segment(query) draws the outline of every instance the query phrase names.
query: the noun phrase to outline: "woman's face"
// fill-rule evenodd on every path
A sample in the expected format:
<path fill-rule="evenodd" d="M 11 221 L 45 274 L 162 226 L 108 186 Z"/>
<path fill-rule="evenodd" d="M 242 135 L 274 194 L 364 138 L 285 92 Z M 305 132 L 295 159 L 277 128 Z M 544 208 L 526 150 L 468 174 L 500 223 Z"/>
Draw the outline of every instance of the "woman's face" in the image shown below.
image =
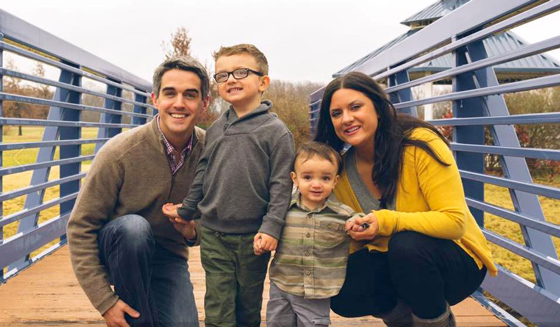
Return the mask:
<path fill-rule="evenodd" d="M 350 89 L 340 89 L 335 91 L 332 97 L 330 107 L 330 115 L 336 135 L 344 142 L 349 144 L 357 148 L 367 147 L 373 149 L 374 143 L 374 138 L 378 125 L 378 118 L 377 113 L 372 101 L 361 92 Z"/>

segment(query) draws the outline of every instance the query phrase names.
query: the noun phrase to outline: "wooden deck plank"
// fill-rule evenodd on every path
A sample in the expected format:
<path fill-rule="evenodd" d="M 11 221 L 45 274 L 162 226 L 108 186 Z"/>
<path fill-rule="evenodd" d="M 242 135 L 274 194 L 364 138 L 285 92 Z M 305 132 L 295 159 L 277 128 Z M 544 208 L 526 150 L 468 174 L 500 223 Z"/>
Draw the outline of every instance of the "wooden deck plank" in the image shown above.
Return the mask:
<path fill-rule="evenodd" d="M 21 327 L 33 325 L 38 326 L 71 327 L 84 326 L 105 326 L 104 322 L 98 313 L 91 305 L 78 284 L 74 276 L 69 259 L 68 247 L 65 247 L 34 265 L 0 287 L 0 326 Z M 468 299 L 453 307 L 459 327 L 493 327 L 506 325 L 472 299 Z M 204 280 L 204 273 L 200 263 L 200 257 L 198 248 L 194 248 L 191 255 L 190 268 L 200 320 L 204 320 L 203 301 L 205 289 Z M 368 317 L 349 319 L 338 316 L 332 313 L 332 326 L 341 327 L 346 326 L 361 327 L 370 326 L 380 327 L 384 325 L 380 320 Z M 263 319 L 268 296 L 268 282 L 265 288 L 263 311 Z"/>

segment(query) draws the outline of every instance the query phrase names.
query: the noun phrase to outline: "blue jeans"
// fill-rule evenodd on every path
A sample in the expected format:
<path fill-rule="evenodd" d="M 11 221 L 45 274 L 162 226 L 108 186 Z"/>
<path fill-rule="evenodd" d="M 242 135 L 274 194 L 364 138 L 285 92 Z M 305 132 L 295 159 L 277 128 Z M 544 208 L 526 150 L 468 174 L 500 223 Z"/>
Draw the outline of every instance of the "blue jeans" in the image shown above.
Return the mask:
<path fill-rule="evenodd" d="M 110 281 L 115 287 L 115 292 L 121 300 L 140 313 L 140 317 L 136 319 L 127 316 L 127 322 L 132 326 L 168 327 L 199 326 L 197 308 L 195 302 L 192 283 L 191 283 L 187 260 L 166 250 L 156 242 L 150 225 L 147 220 L 140 216 L 131 214 L 120 217 L 106 224 L 99 232 L 98 242 L 101 262 L 105 267 L 109 275 Z"/>

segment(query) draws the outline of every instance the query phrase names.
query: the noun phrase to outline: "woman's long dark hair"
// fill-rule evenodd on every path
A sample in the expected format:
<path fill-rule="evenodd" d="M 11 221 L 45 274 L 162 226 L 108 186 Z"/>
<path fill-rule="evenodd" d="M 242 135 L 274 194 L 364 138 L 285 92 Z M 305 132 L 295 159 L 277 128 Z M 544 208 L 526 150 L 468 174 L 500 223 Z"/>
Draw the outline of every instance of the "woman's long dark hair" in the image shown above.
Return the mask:
<path fill-rule="evenodd" d="M 336 78 L 327 85 L 322 100 L 317 131 L 315 141 L 326 143 L 340 152 L 344 146 L 344 142 L 339 139 L 335 132 L 330 115 L 330 107 L 333 94 L 340 89 L 350 89 L 361 92 L 372 101 L 378 116 L 378 125 L 374 139 L 374 165 L 372 175 L 373 183 L 379 187 L 382 192 L 382 203 L 391 203 L 396 195 L 397 185 L 402 169 L 404 150 L 406 146 L 415 146 L 424 150 L 437 161 L 444 166 L 451 165 L 442 160 L 425 141 L 410 139 L 413 130 L 420 127 L 430 129 L 447 144 L 449 144 L 436 127 L 409 115 L 397 114 L 396 110 L 389 100 L 385 92 L 372 78 L 365 74 L 357 72 L 351 72 Z"/>

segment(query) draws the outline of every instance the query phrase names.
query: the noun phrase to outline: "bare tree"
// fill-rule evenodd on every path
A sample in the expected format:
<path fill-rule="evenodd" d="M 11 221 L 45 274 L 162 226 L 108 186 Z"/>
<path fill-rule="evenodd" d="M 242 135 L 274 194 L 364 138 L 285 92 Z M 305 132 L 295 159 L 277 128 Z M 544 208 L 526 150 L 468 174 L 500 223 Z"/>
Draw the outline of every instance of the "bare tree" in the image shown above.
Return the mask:
<path fill-rule="evenodd" d="M 4 115 L 5 117 L 20 118 L 28 118 L 31 114 L 31 106 L 27 103 L 12 101 L 5 101 L 3 105 Z M 6 76 L 4 84 L 4 92 L 11 94 L 18 95 L 26 95 L 26 86 L 22 84 L 21 79 L 13 77 Z M 9 60 L 7 64 L 7 69 L 17 71 L 18 69 L 14 64 L 13 60 Z M 18 136 L 22 136 L 23 134 L 22 126 L 20 124 L 18 127 Z"/>
<path fill-rule="evenodd" d="M 316 83 L 294 83 L 282 81 L 275 81 L 273 80 L 263 97 L 272 101 L 274 106 L 272 110 L 277 113 L 279 117 L 287 126 L 293 134 L 296 146 L 304 142 L 309 141 L 310 137 L 310 119 L 309 112 L 310 94 L 324 85 Z"/>
<path fill-rule="evenodd" d="M 171 34 L 171 39 L 168 44 L 164 42 L 162 43 L 162 47 L 165 53 L 165 58 L 168 59 L 173 57 L 186 55 L 190 55 L 190 49 L 191 39 L 188 35 L 188 32 L 185 27 L 182 26 L 177 28 L 176 32 Z"/>

